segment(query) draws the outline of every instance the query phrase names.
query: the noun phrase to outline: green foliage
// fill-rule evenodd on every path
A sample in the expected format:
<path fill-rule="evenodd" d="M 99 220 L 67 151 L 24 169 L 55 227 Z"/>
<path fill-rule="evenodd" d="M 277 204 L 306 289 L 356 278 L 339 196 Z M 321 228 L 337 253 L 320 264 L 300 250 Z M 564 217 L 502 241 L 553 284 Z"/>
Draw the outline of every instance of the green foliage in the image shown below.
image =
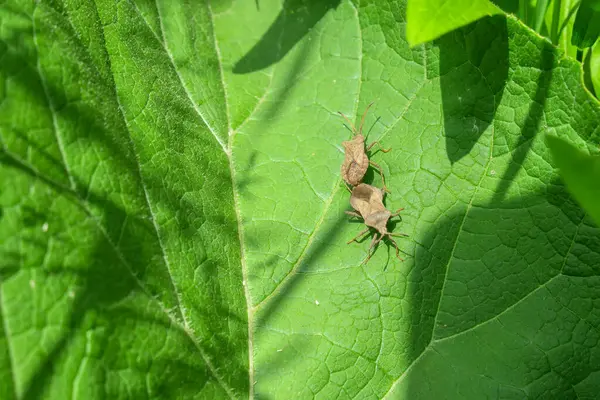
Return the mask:
<path fill-rule="evenodd" d="M 551 41 L 554 44 L 567 55 L 575 59 L 577 55 L 577 47 L 573 45 L 571 40 L 576 13 L 581 0 L 552 0 L 547 12 L 545 21 L 546 25 L 546 30 L 542 26 L 542 31 Z"/>
<path fill-rule="evenodd" d="M 579 6 L 573 28 L 573 33 L 571 41 L 573 45 L 579 48 L 587 48 L 593 46 L 600 34 L 600 0 L 582 0 Z"/>
<path fill-rule="evenodd" d="M 590 75 L 590 79 L 595 93 L 600 96 L 600 41 L 598 41 L 591 51 L 589 67 Z"/>
<path fill-rule="evenodd" d="M 600 106 L 582 86 L 579 66 L 512 17 L 491 16 L 447 34 L 432 43 L 411 48 L 405 38 L 406 4 L 402 1 L 285 1 L 236 2 L 230 1 L 39 1 L 5 0 L 0 7 L 0 181 L 0 399 L 131 398 L 372 398 L 588 398 L 600 392 L 600 230 L 564 189 L 543 138 L 548 133 L 591 147 L 597 146 Z M 410 234 L 398 243 L 409 256 L 403 264 L 395 260 L 393 248 L 382 243 L 368 265 L 362 265 L 369 243 L 345 245 L 363 226 L 347 221 L 348 194 L 340 182 L 341 142 L 351 136 L 336 111 L 355 116 L 376 100 L 367 120 L 368 141 L 378 140 L 393 151 L 372 156 L 383 167 L 391 193 L 386 199 L 389 209 L 406 208 L 402 220 L 389 230 Z M 366 182 L 382 184 L 371 170 Z M 462 26 L 472 19 L 447 19 Z"/>
<path fill-rule="evenodd" d="M 408 0 L 406 37 L 409 43 L 412 46 L 433 40 L 446 33 L 462 27 L 483 17 L 501 13 L 501 10 L 488 0 L 454 0 L 450 1 L 434 0 Z"/>
<path fill-rule="evenodd" d="M 548 6 L 549 1 L 547 0 L 538 0 L 536 3 L 534 28 L 536 32 L 540 32 L 541 31 L 545 16 Z"/>
<path fill-rule="evenodd" d="M 554 136 L 548 136 L 546 140 L 551 150 L 555 163 L 560 170 L 560 174 L 570 191 L 577 200 L 595 221 L 600 226 L 600 187 L 598 184 L 600 181 L 600 158 L 597 154 L 593 156 L 587 154 L 563 139 L 558 138 Z"/>

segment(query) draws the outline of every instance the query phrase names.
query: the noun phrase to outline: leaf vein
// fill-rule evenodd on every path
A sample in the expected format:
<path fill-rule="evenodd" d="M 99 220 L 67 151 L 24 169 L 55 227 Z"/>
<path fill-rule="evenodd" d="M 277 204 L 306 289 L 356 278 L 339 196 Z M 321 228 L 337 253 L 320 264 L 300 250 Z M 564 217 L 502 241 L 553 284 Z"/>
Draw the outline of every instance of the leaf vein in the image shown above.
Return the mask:
<path fill-rule="evenodd" d="M 17 381 L 17 377 L 15 371 L 15 362 L 13 350 L 11 341 L 9 338 L 9 333 L 7 321 L 3 312 L 5 308 L 4 306 L 2 285 L 0 288 L 0 319 L 2 319 L 2 325 L 3 331 L 6 342 L 6 347 L 8 355 L 8 361 L 12 379 L 12 386 L 14 399 L 19 399 L 20 396 L 18 394 L 16 385 Z"/>
<path fill-rule="evenodd" d="M 76 191 L 75 180 L 69 168 L 61 138 L 60 139 L 58 124 L 56 118 L 56 112 L 47 88 L 44 75 L 42 74 L 38 55 L 37 67 L 47 104 L 52 116 L 53 122 L 53 132 L 58 145 L 62 160 L 63 165 L 68 176 L 71 186 L 68 193 L 72 193 L 84 211 L 95 224 L 115 253 L 120 261 L 126 268 L 131 275 L 138 286 L 147 296 L 158 304 L 174 325 L 180 325 L 165 308 L 163 304 L 150 293 L 134 272 L 131 266 L 124 257 L 120 250 L 114 243 L 98 219 L 89 209 L 87 204 Z M 199 350 L 205 360 L 207 365 L 215 377 L 220 380 L 214 368 L 206 357 L 196 341 L 190 334 L 188 330 L 183 329 L 187 334 Z M 39 47 L 37 43 L 37 39 L 35 23 L 35 16 L 32 15 L 34 44 L 39 55 Z M 115 89 L 115 97 L 119 105 L 119 109 L 126 124 L 126 121 Z M 140 175 L 140 180 L 146 192 L 144 184 L 138 164 L 138 172 Z M 228 388 L 224 385 L 224 389 L 229 393 Z"/>
<path fill-rule="evenodd" d="M 232 131 L 231 122 L 231 116 L 227 96 L 226 84 L 224 78 L 222 60 L 214 26 L 214 14 L 208 0 L 206 1 L 211 20 L 215 50 L 217 55 L 226 108 L 226 115 L 228 130 L 228 157 L 234 205 L 234 209 L 236 216 L 238 238 L 240 249 L 240 262 L 243 280 L 242 284 L 246 303 L 247 316 L 248 354 L 248 395 L 251 400 L 254 396 L 254 370 L 253 337 L 253 319 L 254 317 L 251 305 L 251 296 L 248 281 L 248 271 L 245 254 L 243 225 L 240 212 L 239 195 L 237 188 L 237 184 L 235 164 L 232 150 L 235 131 Z"/>
<path fill-rule="evenodd" d="M 119 248 L 117 248 L 105 230 L 84 204 L 82 205 L 103 234 L 117 255 L 122 264 L 127 268 L 137 284 L 150 299 L 157 302 L 162 310 L 173 324 L 180 327 L 187 335 L 198 350 L 209 370 L 230 397 L 234 398 L 232 391 L 225 383 L 220 376 L 210 360 L 194 336 L 185 317 L 181 304 L 181 299 L 175 284 L 173 278 L 157 224 L 154 212 L 153 212 L 145 182 L 142 175 L 134 143 L 130 133 L 128 124 L 114 84 L 114 73 L 109 58 L 108 65 L 113 79 L 112 86 L 116 102 L 127 131 L 129 142 L 134 153 L 138 175 L 144 192 L 145 198 L 153 223 L 163 256 L 164 261 L 168 271 L 178 303 L 178 308 L 184 323 L 183 327 L 166 308 L 162 302 L 157 299 L 147 290 L 145 286 L 139 279 L 123 255 Z M 100 26 L 105 49 L 106 49 L 104 27 L 101 23 Z M 137 6 L 133 6 L 137 11 Z"/>
<path fill-rule="evenodd" d="M 159 43 L 167 55 L 173 69 L 177 76 L 184 91 L 194 110 L 201 119 L 209 131 L 220 145 L 225 154 L 229 156 L 229 152 L 226 145 L 219 137 L 215 131 L 210 125 L 191 96 L 191 95 L 177 67 L 164 37 L 164 30 L 159 8 L 157 3 L 157 10 L 159 14 L 159 20 L 161 29 L 161 33 L 163 36 L 161 40 L 148 23 L 135 3 L 131 0 L 129 1 L 135 11 L 137 12 L 141 19 Z"/>
<path fill-rule="evenodd" d="M 557 274 L 528 293 L 519 300 L 496 315 L 486 320 L 482 321 L 475 325 L 469 328 L 449 336 L 443 338 L 431 340 L 433 341 L 429 344 L 443 342 L 448 340 L 462 335 L 475 330 L 480 327 L 496 320 L 499 320 L 499 318 L 508 312 L 513 309 L 533 295 L 541 289 L 546 287 L 552 281 L 561 276 L 560 274 Z"/>

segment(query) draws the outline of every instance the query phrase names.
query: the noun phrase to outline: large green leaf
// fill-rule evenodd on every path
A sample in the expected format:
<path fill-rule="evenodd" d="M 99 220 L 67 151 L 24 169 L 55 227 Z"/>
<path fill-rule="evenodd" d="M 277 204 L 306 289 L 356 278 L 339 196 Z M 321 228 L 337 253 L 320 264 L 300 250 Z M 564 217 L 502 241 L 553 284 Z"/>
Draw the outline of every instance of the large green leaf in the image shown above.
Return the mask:
<path fill-rule="evenodd" d="M 589 155 L 574 146 L 565 140 L 557 138 L 553 136 L 547 136 L 546 141 L 551 150 L 554 161 L 559 168 L 562 179 L 564 180 L 569 190 L 584 209 L 593 218 L 596 223 L 600 225 L 600 187 L 598 184 L 600 181 L 600 157 L 597 155 Z"/>
<path fill-rule="evenodd" d="M 502 13 L 502 10 L 489 0 L 407 0 L 408 4 L 406 36 L 411 46 L 436 39 L 442 35 L 453 30 L 466 25 L 486 16 Z"/>
<path fill-rule="evenodd" d="M 400 1 L 284 1 L 212 1 L 8 1 L 0 4 L 0 134 L 2 139 L 0 245 L 0 398 L 75 398 L 380 398 L 590 398 L 600 392 L 600 231 L 569 196 L 559 178 L 543 138 L 546 132 L 589 147 L 597 145 L 600 108 L 583 88 L 579 67 L 511 17 L 488 17 L 427 45 L 410 49 L 405 38 L 405 3 Z M 367 117 L 368 138 L 394 150 L 372 156 L 383 167 L 391 193 L 386 200 L 390 209 L 406 207 L 402 221 L 390 229 L 410 235 L 398 243 L 408 255 L 402 264 L 384 243 L 365 266 L 368 242 L 345 244 L 363 228 L 345 217 L 349 197 L 340 182 L 341 142 L 351 136 L 336 111 L 358 116 L 373 99 L 377 102 Z M 366 181 L 381 183 L 371 171 Z"/>

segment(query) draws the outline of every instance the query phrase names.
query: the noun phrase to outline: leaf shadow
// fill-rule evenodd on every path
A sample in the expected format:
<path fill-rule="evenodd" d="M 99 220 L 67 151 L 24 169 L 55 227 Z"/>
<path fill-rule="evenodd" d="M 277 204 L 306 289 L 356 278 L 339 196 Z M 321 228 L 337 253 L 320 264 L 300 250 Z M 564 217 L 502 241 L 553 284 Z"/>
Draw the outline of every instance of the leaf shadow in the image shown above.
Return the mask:
<path fill-rule="evenodd" d="M 240 168 L 241 172 L 238 172 L 236 177 L 237 189 L 239 194 L 243 195 L 247 193 L 247 188 L 250 184 L 255 183 L 265 180 L 253 172 L 257 164 L 258 150 L 252 149 L 251 153 L 247 161 L 244 166 L 244 168 Z"/>
<path fill-rule="evenodd" d="M 36 139 L 35 133 L 17 131 L 10 126 L 1 126 L 2 148 L 0 152 L 0 167 L 16 172 L 35 184 L 39 184 L 53 192 L 57 198 L 62 197 L 68 199 L 72 206 L 97 224 L 92 230 L 103 232 L 95 250 L 89 256 L 93 263 L 81 267 L 76 276 L 83 297 L 76 298 L 65 324 L 69 331 L 54 343 L 39 367 L 25 385 L 24 398 L 41 398 L 55 376 L 58 360 L 70 354 L 69 347 L 90 314 L 105 316 L 109 327 L 114 325 L 106 311 L 127 298 L 128 294 L 135 290 L 145 289 L 149 298 L 155 297 L 167 308 L 175 307 L 177 300 L 164 286 L 170 279 L 166 269 L 149 268 L 157 263 L 156 256 L 147 247 L 158 248 L 156 229 L 149 217 L 127 209 L 111 200 L 109 191 L 96 192 L 75 176 L 68 177 L 68 172 L 63 163 L 51 155 Z M 31 31 L 13 31 L 13 36 L 2 40 L 0 72 L 11 77 L 11 82 L 27 93 L 30 104 L 47 109 L 49 105 L 48 97 L 56 102 L 55 109 L 60 112 L 61 121 L 75 128 L 77 137 L 98 145 L 115 159 L 123 175 L 136 176 L 140 173 L 130 143 L 111 130 L 127 129 L 122 121 L 121 126 L 106 124 L 104 112 L 119 112 L 110 99 L 99 100 L 105 109 L 91 108 L 85 101 L 69 103 L 67 92 L 50 80 L 43 86 L 35 64 L 35 54 L 27 53 L 24 47 L 19 45 L 22 36 L 31 36 Z M 244 325 L 234 314 L 226 301 L 214 280 L 206 288 L 215 297 L 200 311 L 201 304 L 194 303 L 192 308 L 204 325 L 213 329 L 215 334 L 208 333 L 209 340 L 206 351 L 213 360 L 232 345 L 225 336 L 233 324 Z M 191 238 L 199 230 L 190 222 L 209 219 L 198 205 L 189 200 L 180 188 L 166 188 L 158 175 L 146 178 L 148 187 L 160 187 L 166 197 L 177 200 L 168 203 L 175 211 L 189 216 L 181 225 L 181 234 Z M 24 210 L 22 224 L 26 227 L 56 218 L 48 208 Z M 15 254 L 12 260 L 6 257 L 0 271 L 3 280 L 20 273 L 19 255 Z M 7 147 L 15 138 L 37 153 L 31 162 L 21 159 L 22 153 Z M 224 271 L 217 271 L 215 262 L 205 258 L 199 268 L 218 277 Z M 236 222 L 223 215 L 211 215 L 209 223 L 231 226 Z M 107 87 L 111 85 L 99 75 L 92 74 L 91 80 L 97 80 L 89 87 Z M 247 378 L 237 377 L 233 384 L 241 391 L 247 391 Z M 218 322 L 206 311 L 209 307 L 225 317 Z M 240 360 L 232 358 L 231 363 L 238 363 L 239 370 L 248 370 L 241 356 Z M 86 248 L 94 243 L 71 243 L 70 248 Z M 52 165 L 55 173 L 49 176 L 46 165 Z M 178 150 L 181 143 L 173 143 L 173 149 Z M 4 140 L 10 136 L 11 142 Z M 48 273 L 40 268 L 42 274 Z"/>
<path fill-rule="evenodd" d="M 36 399 L 45 398 L 44 394 L 50 385 L 50 380 L 56 376 L 56 368 L 71 343 L 79 332 L 94 328 L 91 326 L 84 326 L 86 316 L 100 312 L 123 300 L 135 287 L 132 277 L 127 275 L 123 269 L 113 267 L 119 263 L 113 260 L 114 264 L 108 262 L 102 263 L 96 261 L 93 265 L 82 268 L 82 272 L 65 270 L 52 272 L 39 269 L 47 278 L 53 275 L 67 276 L 73 275 L 78 284 L 78 293 L 65 323 L 66 333 L 54 342 L 50 350 L 46 352 L 44 360 L 35 371 L 25 385 L 21 399 Z M 98 242 L 92 260 L 106 260 L 108 254 L 113 253 L 107 243 Z M 110 280 L 106 279 L 107 273 L 118 279 Z"/>
<path fill-rule="evenodd" d="M 533 145 L 535 136 L 538 134 L 544 117 L 544 110 L 547 99 L 549 87 L 555 65 L 554 49 L 550 43 L 543 41 L 543 47 L 541 51 L 539 66 L 537 67 L 541 72 L 537 80 L 535 93 L 529 107 L 528 113 L 523 125 L 517 143 L 511 146 L 511 159 L 506 170 L 503 175 L 495 192 L 493 201 L 497 202 L 505 198 L 507 192 L 512 182 L 522 167 L 524 161 Z"/>
<path fill-rule="evenodd" d="M 562 272 L 565 261 L 585 214 L 570 196 L 563 184 L 556 177 L 548 185 L 525 196 L 507 201 L 493 199 L 478 207 L 454 206 L 420 239 L 414 261 L 420 268 L 412 268 L 408 280 L 407 297 L 411 299 L 409 315 L 398 314 L 396 318 L 405 322 L 412 328 L 407 350 L 403 356 L 411 367 L 428 348 L 437 354 L 431 347 L 437 340 L 460 334 L 495 318 L 498 313 L 509 309 L 546 282 Z M 398 386 L 390 393 L 391 397 L 402 395 L 408 398 L 437 398 L 448 394 L 429 388 L 423 392 L 424 382 L 435 378 L 432 373 L 443 373 L 432 360 L 426 362 L 430 369 L 421 366 L 403 379 L 402 387 Z M 473 359 L 453 360 L 472 376 L 457 376 L 456 387 L 471 390 L 476 379 L 495 377 L 480 375 L 481 364 L 468 367 Z M 518 382 L 498 383 L 498 391 L 510 387 L 518 387 Z M 523 232 L 540 232 L 529 241 L 525 239 Z M 595 259 L 600 260 L 600 246 L 596 246 Z M 492 369 L 496 360 L 482 361 Z M 535 218 L 540 214 L 554 215 L 554 218 Z M 514 223 L 517 215 L 529 216 Z M 576 385 L 579 379 L 573 376 L 571 384 Z M 456 364 L 444 367 L 456 371 Z M 522 361 L 536 364 L 534 360 Z M 553 231 L 558 234 L 542 234 Z M 439 254 L 445 254 L 445 258 L 439 258 Z M 446 364 L 453 361 L 445 358 Z M 573 366 L 579 361 L 573 360 Z"/>
<path fill-rule="evenodd" d="M 54 100 L 53 107 L 71 124 L 78 127 L 77 132 L 80 138 L 91 140 L 100 139 L 112 156 L 118 159 L 119 164 L 131 172 L 136 170 L 135 158 L 125 143 L 117 141 L 108 131 L 109 127 L 100 123 L 103 118 L 98 118 L 104 110 L 94 109 L 86 105 L 83 101 L 69 104 L 68 100 L 69 95 L 52 81 L 41 82 L 34 55 L 28 53 L 24 47 L 20 45 L 23 36 L 30 35 L 31 32 L 14 30 L 11 37 L 0 40 L 6 49 L 1 55 L 0 71 L 11 77 L 13 84 L 20 87 L 29 95 L 28 100 L 38 108 L 50 108 L 48 97 Z M 66 183 L 68 173 L 63 163 L 55 158 L 36 141 L 42 135 L 33 135 L 11 127 L 0 130 L 2 147 L 6 150 L 5 145 L 6 141 L 5 136 L 12 136 L 23 142 L 29 147 L 36 150 L 36 157 L 40 157 L 49 164 L 59 168 L 64 175 L 64 179 Z M 96 70 L 91 75 L 94 84 L 90 88 L 98 87 L 107 88 L 112 85 Z M 111 108 L 110 99 L 105 99 L 105 96 L 97 96 L 103 107 Z M 77 189 L 84 189 L 86 186 L 78 186 Z M 81 192 L 81 196 L 85 197 L 86 193 Z M 88 65 L 94 65 L 91 61 Z"/>
<path fill-rule="evenodd" d="M 276 19 L 258 42 L 241 58 L 234 64 L 233 73 L 238 74 L 246 74 L 266 68 L 278 62 L 322 19 L 329 10 L 336 8 L 340 4 L 341 0 L 285 0 L 282 9 Z"/>
<path fill-rule="evenodd" d="M 291 93 L 295 85 L 298 80 L 308 58 L 311 48 L 314 44 L 314 41 L 304 40 L 299 45 L 299 50 L 296 55 L 291 69 L 288 71 L 282 88 L 277 90 L 274 100 L 268 102 L 268 107 L 265 111 L 265 116 L 263 119 L 266 121 L 272 121 L 273 117 L 277 116 L 281 108 Z"/>
<path fill-rule="evenodd" d="M 146 292 L 146 272 L 142 267 L 131 271 L 123 265 L 123 261 L 111 243 L 105 237 L 101 236 L 87 259 L 93 262 L 84 266 L 66 269 L 61 266 L 35 268 L 39 276 L 49 279 L 53 276 L 72 277 L 77 289 L 66 320 L 62 325 L 66 330 L 51 346 L 50 350 L 46 351 L 42 362 L 25 384 L 22 399 L 37 399 L 45 397 L 51 382 L 62 369 L 61 364 L 68 355 L 71 344 L 87 332 L 97 329 L 105 329 L 105 337 L 134 334 L 128 331 L 115 333 L 123 324 L 123 316 L 138 327 L 142 321 L 162 325 L 165 332 L 170 332 L 174 329 L 173 322 L 168 320 L 162 310 L 157 311 L 162 319 L 151 316 L 145 316 L 142 309 L 124 313 L 121 307 L 132 294 L 146 296 L 152 304 L 155 299 L 152 293 Z M 164 369 L 155 370 L 154 378 L 159 393 L 165 395 L 171 392 L 181 394 L 184 389 L 187 396 L 197 393 L 203 380 L 198 381 L 199 376 L 205 376 L 207 380 L 215 380 L 205 369 L 203 375 L 193 374 L 193 368 L 181 376 L 196 377 L 185 386 L 181 386 L 183 377 L 166 374 Z M 144 359 L 137 358 L 135 363 L 127 367 L 134 370 L 156 365 L 152 353 L 147 353 Z M 33 218 L 37 220 L 47 220 L 48 216 L 38 211 L 25 210 L 24 223 Z M 1 269 L 3 280 L 24 270 L 17 267 Z M 222 329 L 210 338 L 212 342 L 227 341 L 223 336 L 227 333 Z M 165 360 L 163 364 L 168 365 L 171 370 L 183 367 L 179 360 Z M 121 342 L 114 337 L 111 341 L 105 340 L 99 346 L 105 350 L 107 354 L 114 354 L 106 349 L 113 343 Z M 77 238 L 71 238 L 72 243 L 60 243 L 66 248 L 82 247 Z M 26 175 L 31 179 L 38 179 L 28 170 L 18 169 L 14 165 L 10 167 Z M 221 309 L 219 315 L 227 315 L 227 320 L 231 319 L 231 312 L 227 309 Z M 109 205 L 113 213 L 124 213 L 124 211 L 113 205 Z M 185 352 L 185 357 L 191 357 L 197 352 L 192 348 Z M 188 334 L 182 333 L 186 342 L 191 346 L 192 340 Z M 43 243 L 34 240 L 31 244 L 40 247 L 44 247 Z M 215 344 L 213 351 L 221 348 L 227 344 Z M 140 226 L 132 228 L 132 234 L 139 231 Z M 111 368 L 105 359 L 103 363 L 105 369 Z M 64 188 L 48 186 L 54 191 Z M 183 322 L 178 318 L 178 323 L 183 327 Z M 133 267 L 140 267 L 136 262 Z M 74 196 L 69 192 L 66 196 Z M 155 304 L 160 304 L 160 299 Z"/>
<path fill-rule="evenodd" d="M 439 68 L 446 149 L 449 160 L 454 164 L 470 153 L 484 131 L 492 124 L 508 78 L 509 66 L 508 34 L 506 16 L 493 16 L 484 18 L 465 27 L 451 32 L 436 40 L 434 44 L 439 50 Z M 489 50 L 481 52 L 482 47 Z"/>

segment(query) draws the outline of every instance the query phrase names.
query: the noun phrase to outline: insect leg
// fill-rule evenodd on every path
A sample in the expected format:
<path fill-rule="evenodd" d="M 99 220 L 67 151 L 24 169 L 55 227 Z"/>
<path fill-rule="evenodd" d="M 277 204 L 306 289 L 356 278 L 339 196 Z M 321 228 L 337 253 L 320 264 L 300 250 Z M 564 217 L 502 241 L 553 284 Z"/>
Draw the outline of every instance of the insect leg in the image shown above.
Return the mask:
<path fill-rule="evenodd" d="M 371 242 L 371 244 L 368 251 L 369 251 L 368 257 L 364 260 L 362 264 L 366 264 L 374 253 L 375 252 L 373 248 L 383 237 L 383 234 L 382 236 L 378 238 L 377 235 L 377 233 L 375 233 Z"/>
<path fill-rule="evenodd" d="M 402 233 L 387 233 L 391 236 L 400 237 L 408 237 L 409 235 Z"/>
<path fill-rule="evenodd" d="M 354 211 L 345 211 L 346 214 L 354 217 L 362 218 L 362 216 L 358 213 Z"/>
<path fill-rule="evenodd" d="M 385 183 L 385 179 L 382 170 L 381 166 L 370 160 L 369 161 L 370 165 L 371 165 L 377 169 L 382 179 L 383 185 L 384 190 L 388 193 L 390 193 L 390 192 L 387 188 L 386 184 Z"/>
<path fill-rule="evenodd" d="M 404 210 L 404 208 L 401 208 L 397 210 L 392 214 L 391 214 L 390 218 L 393 217 L 399 216 L 400 212 Z"/>
<path fill-rule="evenodd" d="M 361 232 L 355 237 L 351 240 L 346 243 L 349 244 L 353 242 L 353 241 L 357 241 L 358 238 L 369 231 L 369 230 L 368 226 L 366 229 Z"/>
<path fill-rule="evenodd" d="M 370 260 L 372 255 L 375 254 L 375 251 L 372 251 L 373 247 L 378 240 L 377 239 L 377 234 L 376 232 L 374 236 L 373 234 L 373 240 L 371 240 L 371 244 L 369 247 L 369 254 L 365 260 L 360 265 L 365 264 Z"/>
<path fill-rule="evenodd" d="M 392 150 L 392 148 L 384 149 L 378 141 L 375 141 L 368 146 L 366 150 L 368 151 L 372 150 L 371 149 L 374 145 L 378 145 L 379 148 L 378 151 L 382 151 L 382 152 L 386 153 Z"/>
<path fill-rule="evenodd" d="M 351 193 L 352 193 L 352 189 L 350 188 L 348 183 L 344 181 L 343 183 L 345 188 Z"/>
<path fill-rule="evenodd" d="M 396 242 L 392 238 L 388 236 L 388 238 L 394 246 L 396 249 L 396 256 L 399 260 L 403 262 L 404 260 L 399 255 L 400 250 L 399 249 Z"/>

